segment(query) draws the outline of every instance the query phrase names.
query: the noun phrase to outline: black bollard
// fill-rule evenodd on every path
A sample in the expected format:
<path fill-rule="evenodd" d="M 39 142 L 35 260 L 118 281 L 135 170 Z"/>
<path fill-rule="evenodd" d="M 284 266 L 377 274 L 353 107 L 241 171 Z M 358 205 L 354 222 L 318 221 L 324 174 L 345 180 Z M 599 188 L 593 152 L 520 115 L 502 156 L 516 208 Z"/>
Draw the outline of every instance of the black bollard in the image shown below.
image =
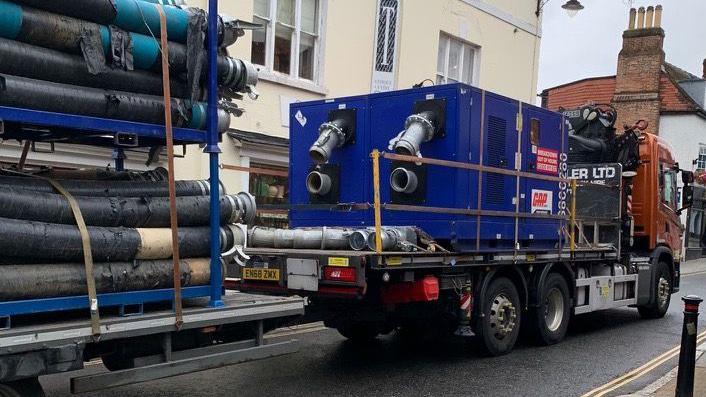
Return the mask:
<path fill-rule="evenodd" d="M 693 397 L 694 381 L 696 346 L 699 306 L 703 299 L 694 295 L 690 295 L 682 298 L 684 302 L 684 318 L 680 351 L 678 373 L 675 397 Z"/>

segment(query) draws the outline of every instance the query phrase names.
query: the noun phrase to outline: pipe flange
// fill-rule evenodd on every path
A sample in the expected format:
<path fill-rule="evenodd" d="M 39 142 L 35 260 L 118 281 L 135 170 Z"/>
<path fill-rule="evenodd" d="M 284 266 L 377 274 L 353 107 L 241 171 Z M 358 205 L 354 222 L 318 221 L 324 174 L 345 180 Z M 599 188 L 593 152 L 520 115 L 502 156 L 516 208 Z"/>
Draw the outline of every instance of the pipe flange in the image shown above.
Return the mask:
<path fill-rule="evenodd" d="M 257 213 L 257 206 L 255 197 L 251 194 L 247 192 L 241 192 L 237 194 L 237 198 L 241 200 L 243 204 L 242 210 L 244 214 L 242 218 L 243 222 L 248 225 L 252 225 L 256 219 Z"/>
<path fill-rule="evenodd" d="M 406 119 L 405 125 L 405 129 L 408 129 L 412 124 L 417 123 L 421 125 L 425 133 L 425 142 L 430 141 L 434 136 L 436 129 L 432 120 L 431 120 L 422 113 L 419 114 L 414 114 L 410 116 Z"/>
<path fill-rule="evenodd" d="M 342 147 L 346 143 L 347 137 L 345 133 L 341 127 L 332 122 L 327 122 L 322 124 L 319 128 L 319 134 L 321 135 L 327 132 L 329 132 L 336 135 L 338 139 L 337 142 L 336 147 Z"/>

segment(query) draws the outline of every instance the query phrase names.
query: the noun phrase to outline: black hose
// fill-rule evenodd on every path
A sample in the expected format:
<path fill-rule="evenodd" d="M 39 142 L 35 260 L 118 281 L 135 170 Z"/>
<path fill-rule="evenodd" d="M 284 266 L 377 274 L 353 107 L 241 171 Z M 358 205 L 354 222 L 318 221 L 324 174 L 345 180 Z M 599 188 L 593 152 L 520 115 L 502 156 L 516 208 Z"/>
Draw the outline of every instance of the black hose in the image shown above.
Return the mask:
<path fill-rule="evenodd" d="M 165 197 L 76 197 L 86 224 L 90 226 L 121 227 L 170 227 L 169 199 Z M 0 190 L 0 218 L 8 218 L 50 223 L 74 225 L 76 222 L 68 202 L 64 197 L 58 194 L 34 192 L 10 188 Z M 177 198 L 176 202 L 178 222 L 180 226 L 209 226 L 209 206 L 210 198 L 206 196 L 184 196 Z M 254 202 L 248 195 L 220 196 L 220 219 L 221 225 L 251 221 L 255 214 Z"/>
<path fill-rule="evenodd" d="M 74 196 L 111 197 L 169 197 L 168 183 L 164 182 L 118 181 L 66 180 L 59 183 Z M 43 179 L 0 175 L 0 189 L 13 188 L 48 193 L 56 193 L 50 182 Z M 176 196 L 207 196 L 209 192 L 209 181 L 176 181 Z"/>
<path fill-rule="evenodd" d="M 163 94 L 162 77 L 157 74 L 141 70 L 128 71 L 117 68 L 107 68 L 105 72 L 98 74 L 89 73 L 85 60 L 80 56 L 44 48 L 11 40 L 0 38 L 0 73 L 66 84 L 131 92 L 158 96 Z M 176 98 L 186 98 L 190 97 L 185 83 L 171 80 L 171 95 Z"/>
<path fill-rule="evenodd" d="M 0 218 L 0 251 L 4 257 L 2 263 L 43 263 L 48 261 L 59 262 L 80 262 L 84 260 L 82 240 L 77 226 L 65 225 Z M 139 259 L 167 259 L 171 257 L 171 232 L 168 228 L 159 229 L 141 228 L 101 227 L 89 226 L 88 231 L 91 242 L 93 259 L 97 262 L 128 261 Z M 209 251 L 210 227 L 184 227 L 178 229 L 178 241 L 181 258 L 209 257 Z M 233 230 L 229 228 L 221 228 L 222 237 L 221 246 L 224 252 L 230 249 L 238 237 L 233 235 Z"/>
<path fill-rule="evenodd" d="M 24 265 L 8 265 L 0 266 L 3 275 L 0 279 L 0 301 L 47 298 L 83 295 L 87 294 L 85 267 L 83 263 L 73 263 L 67 264 L 54 263 L 50 264 Z M 169 288 L 173 287 L 173 262 L 169 260 L 139 260 L 128 262 L 94 263 L 94 274 L 97 293 L 108 293 Z M 185 287 L 208 284 L 210 276 L 209 259 L 187 259 L 180 261 L 181 285 Z"/>
<path fill-rule="evenodd" d="M 44 177 L 61 180 L 67 180 L 71 179 L 84 180 L 119 181 L 141 181 L 162 182 L 167 180 L 168 174 L 167 170 L 162 167 L 147 171 L 118 171 L 110 169 L 99 168 L 91 169 L 79 169 L 73 170 L 45 167 L 35 171 L 30 175 L 38 175 Z M 4 170 L 0 169 L 0 174 L 4 173 L 11 176 L 24 176 L 18 175 L 16 171 L 12 170 Z"/>

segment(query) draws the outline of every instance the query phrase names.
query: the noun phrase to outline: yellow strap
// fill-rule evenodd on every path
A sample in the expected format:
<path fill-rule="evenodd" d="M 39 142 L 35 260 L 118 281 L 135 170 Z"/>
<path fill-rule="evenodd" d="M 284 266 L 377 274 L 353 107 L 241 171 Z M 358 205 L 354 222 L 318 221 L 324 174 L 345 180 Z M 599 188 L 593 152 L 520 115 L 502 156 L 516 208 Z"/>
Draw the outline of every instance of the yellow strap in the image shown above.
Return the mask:
<path fill-rule="evenodd" d="M 86 224 L 77 201 L 62 185 L 53 179 L 36 176 L 35 177 L 43 179 L 49 182 L 54 188 L 58 192 L 66 198 L 69 203 L 81 236 L 82 242 L 88 294 L 90 305 L 91 325 L 93 337 L 97 339 L 101 335 L 99 310 L 97 298 L 97 294 L 93 269 L 93 261 L 90 238 Z"/>

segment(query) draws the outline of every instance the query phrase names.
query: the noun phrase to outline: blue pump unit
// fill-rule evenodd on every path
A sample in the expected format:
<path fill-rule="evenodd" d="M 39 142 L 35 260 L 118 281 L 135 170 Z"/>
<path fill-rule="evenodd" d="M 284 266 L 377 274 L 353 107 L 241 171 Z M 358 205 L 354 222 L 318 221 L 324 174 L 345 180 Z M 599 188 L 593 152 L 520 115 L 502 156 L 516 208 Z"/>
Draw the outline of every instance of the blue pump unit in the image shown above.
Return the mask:
<path fill-rule="evenodd" d="M 498 249 L 546 250 L 557 247 L 561 240 L 562 217 L 566 212 L 566 185 L 555 180 L 566 167 L 567 137 L 559 114 L 463 84 L 451 84 L 321 101 L 298 103 L 291 105 L 290 223 L 294 227 L 323 226 L 374 226 L 372 161 L 369 155 L 373 150 L 503 169 L 501 173 L 385 159 L 380 159 L 380 192 L 383 226 L 403 225 L 419 227 L 435 239 L 459 251 Z M 326 129 L 321 126 L 341 117 L 340 111 L 355 109 L 355 123 L 345 122 L 334 143 L 323 138 Z M 323 151 L 330 156 L 316 156 L 316 147 L 322 140 L 329 144 Z M 324 183 L 328 196 L 316 194 L 316 186 Z M 312 182 L 312 172 L 320 172 L 329 178 L 323 181 L 315 175 Z"/>

